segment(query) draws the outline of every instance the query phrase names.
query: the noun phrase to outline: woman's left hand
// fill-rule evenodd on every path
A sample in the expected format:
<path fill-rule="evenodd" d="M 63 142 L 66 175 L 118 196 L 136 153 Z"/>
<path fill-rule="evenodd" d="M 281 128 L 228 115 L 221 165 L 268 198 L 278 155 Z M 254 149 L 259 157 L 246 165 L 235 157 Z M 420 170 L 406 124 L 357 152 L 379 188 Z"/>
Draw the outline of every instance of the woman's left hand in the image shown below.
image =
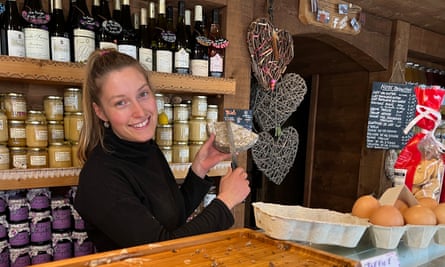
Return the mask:
<path fill-rule="evenodd" d="M 211 134 L 207 141 L 204 143 L 197 153 L 194 159 L 191 167 L 193 172 L 203 179 L 210 169 L 220 162 L 226 160 L 230 159 L 230 153 L 224 153 L 219 151 L 214 147 L 213 143 L 215 139 L 215 135 Z"/>

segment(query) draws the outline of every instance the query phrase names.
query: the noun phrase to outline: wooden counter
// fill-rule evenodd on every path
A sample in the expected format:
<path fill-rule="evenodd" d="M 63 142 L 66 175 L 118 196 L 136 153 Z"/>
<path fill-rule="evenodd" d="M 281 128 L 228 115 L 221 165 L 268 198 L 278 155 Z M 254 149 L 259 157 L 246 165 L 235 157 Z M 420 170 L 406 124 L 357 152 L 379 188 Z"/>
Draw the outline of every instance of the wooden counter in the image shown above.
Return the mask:
<path fill-rule="evenodd" d="M 305 267 L 359 266 L 357 261 L 349 259 L 295 243 L 272 239 L 261 233 L 248 229 L 235 229 L 189 237 L 118 250 L 58 261 L 44 264 L 45 267 L 106 266 L 224 266 L 264 266 L 268 267 L 283 266 L 307 266 Z"/>

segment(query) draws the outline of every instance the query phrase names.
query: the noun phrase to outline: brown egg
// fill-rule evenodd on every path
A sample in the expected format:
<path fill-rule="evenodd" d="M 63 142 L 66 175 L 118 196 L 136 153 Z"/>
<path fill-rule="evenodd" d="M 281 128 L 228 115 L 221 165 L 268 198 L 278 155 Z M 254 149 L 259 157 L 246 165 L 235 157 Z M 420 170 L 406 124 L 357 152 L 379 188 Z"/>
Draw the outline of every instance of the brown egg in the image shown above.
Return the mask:
<path fill-rule="evenodd" d="M 434 210 L 434 208 L 436 208 L 439 203 L 434 199 L 430 197 L 424 197 L 417 199 L 419 204 L 419 205 L 430 208 L 430 209 Z"/>
<path fill-rule="evenodd" d="M 394 205 L 397 209 L 399 209 L 402 214 L 403 214 L 404 211 L 409 207 L 407 203 L 402 200 L 398 199 L 397 199 Z"/>
<path fill-rule="evenodd" d="M 412 206 L 405 210 L 403 214 L 405 221 L 407 224 L 418 225 L 436 225 L 437 221 L 435 213 L 430 208 L 419 205 L 414 205 L 416 206 Z"/>
<path fill-rule="evenodd" d="M 364 218 L 369 219 L 371 215 L 376 209 L 380 207 L 380 203 L 379 202 L 376 198 L 371 195 L 365 195 L 360 197 L 355 201 L 355 202 L 352 208 L 352 215 L 362 218 Z"/>
<path fill-rule="evenodd" d="M 378 208 L 372 213 L 370 218 L 370 222 L 375 225 L 386 226 L 403 226 L 404 224 L 404 219 L 402 214 L 399 209 L 398 210 L 395 206 L 389 205 L 383 205 Z"/>
<path fill-rule="evenodd" d="M 435 215 L 436 215 L 438 225 L 439 224 L 445 224 L 445 203 L 440 203 L 434 210 Z"/>

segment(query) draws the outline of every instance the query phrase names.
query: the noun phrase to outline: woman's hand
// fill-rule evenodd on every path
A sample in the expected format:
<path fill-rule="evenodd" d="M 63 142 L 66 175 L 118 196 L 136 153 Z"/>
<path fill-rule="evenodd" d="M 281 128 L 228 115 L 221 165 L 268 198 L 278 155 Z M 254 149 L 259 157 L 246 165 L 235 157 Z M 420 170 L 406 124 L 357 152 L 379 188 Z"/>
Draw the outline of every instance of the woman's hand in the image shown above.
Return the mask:
<path fill-rule="evenodd" d="M 195 156 L 191 167 L 193 172 L 197 175 L 203 179 L 210 169 L 222 161 L 227 160 L 231 157 L 229 153 L 223 153 L 219 151 L 214 147 L 213 143 L 215 139 L 215 135 L 211 134 L 207 141 L 204 143 Z"/>
<path fill-rule="evenodd" d="M 228 172 L 225 176 L 221 178 L 219 186 L 219 193 L 217 198 L 224 202 L 229 209 L 231 209 L 235 206 L 243 201 L 247 197 L 250 192 L 249 182 L 248 175 L 244 169 L 240 167 L 233 170 L 230 167 Z"/>

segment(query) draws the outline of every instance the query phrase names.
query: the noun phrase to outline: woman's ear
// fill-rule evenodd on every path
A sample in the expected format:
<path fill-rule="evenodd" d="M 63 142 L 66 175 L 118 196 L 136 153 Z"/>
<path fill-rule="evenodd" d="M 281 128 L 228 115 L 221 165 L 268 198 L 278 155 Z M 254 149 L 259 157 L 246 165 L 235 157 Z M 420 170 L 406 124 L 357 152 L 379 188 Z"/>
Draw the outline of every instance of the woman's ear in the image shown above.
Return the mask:
<path fill-rule="evenodd" d="M 109 121 L 107 117 L 105 115 L 101 107 L 95 103 L 94 104 L 94 101 L 92 105 L 96 115 L 103 121 L 105 122 Z"/>

